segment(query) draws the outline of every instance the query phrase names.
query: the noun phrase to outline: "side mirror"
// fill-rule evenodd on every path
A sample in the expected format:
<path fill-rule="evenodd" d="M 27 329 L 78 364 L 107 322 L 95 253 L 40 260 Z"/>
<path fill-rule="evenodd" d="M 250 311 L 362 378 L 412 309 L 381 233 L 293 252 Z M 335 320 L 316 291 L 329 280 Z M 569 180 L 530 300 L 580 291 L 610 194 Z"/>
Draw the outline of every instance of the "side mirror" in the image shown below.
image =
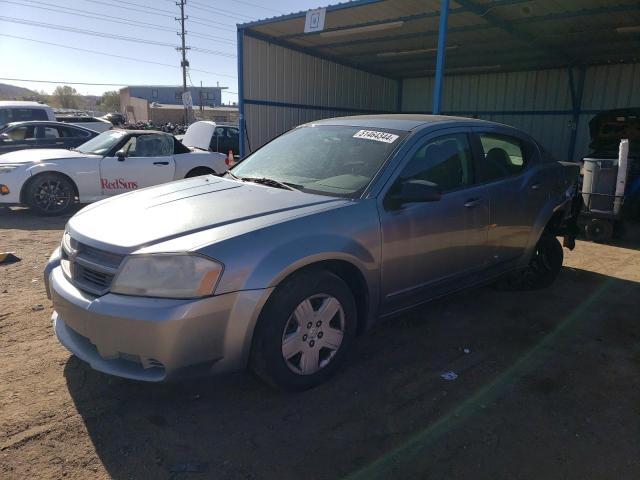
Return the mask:
<path fill-rule="evenodd" d="M 423 180 L 411 179 L 402 182 L 397 192 L 391 194 L 388 198 L 392 206 L 397 208 L 405 204 L 412 203 L 424 203 L 438 201 L 441 199 L 442 193 L 440 187 L 435 183 Z"/>
<path fill-rule="evenodd" d="M 11 141 L 11 139 L 7 133 L 4 133 L 0 134 L 0 141 L 4 142 L 5 141 Z"/>
<path fill-rule="evenodd" d="M 124 150 L 120 150 L 116 152 L 116 156 L 119 162 L 120 161 L 124 161 L 126 157 L 126 153 Z"/>

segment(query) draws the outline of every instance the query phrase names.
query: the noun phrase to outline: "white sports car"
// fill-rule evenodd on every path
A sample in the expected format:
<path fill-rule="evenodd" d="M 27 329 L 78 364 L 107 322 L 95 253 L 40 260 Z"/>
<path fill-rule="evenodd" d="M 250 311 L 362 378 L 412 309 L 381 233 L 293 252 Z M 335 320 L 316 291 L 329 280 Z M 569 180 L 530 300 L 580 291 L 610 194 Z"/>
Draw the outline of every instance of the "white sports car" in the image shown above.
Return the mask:
<path fill-rule="evenodd" d="M 21 150 L 0 155 L 0 204 L 26 204 L 39 213 L 45 215 L 58 215 L 67 212 L 75 202 L 88 203 L 126 192 L 179 179 L 208 174 L 222 174 L 230 167 L 225 154 L 208 151 L 210 140 L 216 123 L 207 121 L 199 121 L 190 126 L 181 142 L 168 133 L 146 130 L 123 130 L 117 129 L 106 131 L 76 148 L 69 150 L 43 149 Z"/>

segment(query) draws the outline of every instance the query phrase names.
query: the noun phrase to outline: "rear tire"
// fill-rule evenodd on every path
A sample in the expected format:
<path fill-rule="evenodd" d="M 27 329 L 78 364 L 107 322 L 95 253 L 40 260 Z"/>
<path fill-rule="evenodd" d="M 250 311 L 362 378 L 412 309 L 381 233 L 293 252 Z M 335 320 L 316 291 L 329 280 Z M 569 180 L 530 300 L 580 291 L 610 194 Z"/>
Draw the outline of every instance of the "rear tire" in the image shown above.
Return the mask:
<path fill-rule="evenodd" d="M 552 285 L 560 272 L 562 267 L 564 254 L 562 245 L 555 236 L 546 233 L 541 236 L 536 246 L 528 267 L 523 273 L 522 284 L 525 289 L 534 290 L 546 288 Z"/>
<path fill-rule="evenodd" d="M 555 236 L 547 233 L 543 233 L 536 246 L 533 254 L 528 266 L 524 269 L 515 273 L 509 274 L 497 282 L 495 286 L 498 290 L 509 291 L 536 290 L 546 288 L 552 285 L 560 272 L 562 267 L 564 254 L 562 245 Z"/>
<path fill-rule="evenodd" d="M 53 216 L 66 214 L 70 211 L 75 201 L 76 190 L 74 184 L 65 176 L 58 173 L 52 172 L 50 173 L 43 173 L 35 176 L 27 186 L 25 198 L 26 202 L 34 212 L 40 215 L 47 216 Z"/>
<path fill-rule="evenodd" d="M 252 369 L 266 382 L 285 390 L 296 391 L 312 388 L 324 382 L 337 372 L 344 362 L 356 333 L 357 313 L 354 298 L 348 286 L 342 279 L 331 273 L 323 270 L 315 270 L 294 275 L 279 286 L 261 314 L 254 336 L 251 360 Z"/>

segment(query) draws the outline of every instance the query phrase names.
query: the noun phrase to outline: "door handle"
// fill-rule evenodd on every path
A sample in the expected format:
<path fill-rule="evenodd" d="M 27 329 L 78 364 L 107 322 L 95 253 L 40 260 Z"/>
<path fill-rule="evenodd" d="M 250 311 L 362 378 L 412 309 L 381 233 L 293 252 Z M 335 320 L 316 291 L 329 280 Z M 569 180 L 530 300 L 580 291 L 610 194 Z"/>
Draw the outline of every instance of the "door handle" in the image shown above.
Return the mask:
<path fill-rule="evenodd" d="M 153 162 L 154 165 L 169 165 L 169 162 L 165 161 L 160 161 L 156 162 Z"/>
<path fill-rule="evenodd" d="M 465 208 L 473 208 L 481 204 L 481 199 L 479 198 L 473 198 L 475 199 L 470 199 L 465 202 L 464 205 Z"/>
<path fill-rule="evenodd" d="M 539 183 L 533 183 L 530 188 L 533 190 L 540 190 L 542 187 L 543 186 Z"/>

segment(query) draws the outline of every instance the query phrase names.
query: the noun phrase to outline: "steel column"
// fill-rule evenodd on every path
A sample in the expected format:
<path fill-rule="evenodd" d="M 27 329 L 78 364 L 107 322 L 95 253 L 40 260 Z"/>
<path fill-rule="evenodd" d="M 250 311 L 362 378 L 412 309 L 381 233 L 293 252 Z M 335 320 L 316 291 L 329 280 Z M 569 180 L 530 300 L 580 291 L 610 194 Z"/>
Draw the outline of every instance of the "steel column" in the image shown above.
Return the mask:
<path fill-rule="evenodd" d="M 568 161 L 574 161 L 575 150 L 577 138 L 577 132 L 579 125 L 581 110 L 584 87 L 584 83 L 586 74 L 586 68 L 583 66 L 579 67 L 579 74 L 577 86 L 574 77 L 573 67 L 568 67 L 569 85 L 571 94 L 572 106 L 572 127 L 569 144 L 569 148 L 567 156 Z"/>
<path fill-rule="evenodd" d="M 449 8 L 449 0 L 441 0 L 438 37 L 437 56 L 436 64 L 435 81 L 433 96 L 433 113 L 438 115 L 441 111 L 442 99 L 443 78 L 445 65 L 445 56 L 447 29 Z"/>
<path fill-rule="evenodd" d="M 242 160 L 245 156 L 246 126 L 244 114 L 244 76 L 243 71 L 244 67 L 243 62 L 243 52 L 244 54 L 243 42 L 244 32 L 242 28 L 238 28 L 237 33 L 237 60 L 238 64 L 237 68 L 238 74 L 238 107 L 239 137 L 240 139 L 239 144 L 239 156 Z"/>

